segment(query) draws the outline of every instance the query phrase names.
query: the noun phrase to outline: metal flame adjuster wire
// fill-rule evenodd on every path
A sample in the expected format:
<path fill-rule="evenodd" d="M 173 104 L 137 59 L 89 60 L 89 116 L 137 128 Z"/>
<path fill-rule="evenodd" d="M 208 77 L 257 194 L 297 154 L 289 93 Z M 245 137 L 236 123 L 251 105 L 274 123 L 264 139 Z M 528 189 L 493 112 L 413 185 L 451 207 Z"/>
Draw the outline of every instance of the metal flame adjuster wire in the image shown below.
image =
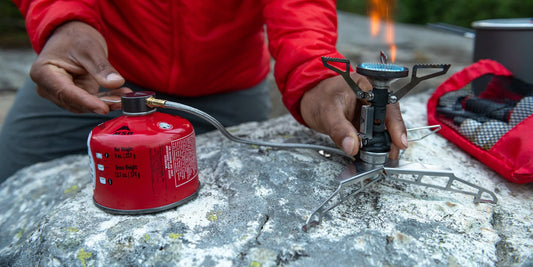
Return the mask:
<path fill-rule="evenodd" d="M 441 125 L 433 125 L 429 126 L 426 126 L 418 127 L 407 129 L 408 134 L 410 132 L 425 130 L 430 130 L 429 132 L 419 137 L 411 139 L 408 139 L 408 142 L 418 141 L 423 139 L 437 132 L 441 129 Z"/>

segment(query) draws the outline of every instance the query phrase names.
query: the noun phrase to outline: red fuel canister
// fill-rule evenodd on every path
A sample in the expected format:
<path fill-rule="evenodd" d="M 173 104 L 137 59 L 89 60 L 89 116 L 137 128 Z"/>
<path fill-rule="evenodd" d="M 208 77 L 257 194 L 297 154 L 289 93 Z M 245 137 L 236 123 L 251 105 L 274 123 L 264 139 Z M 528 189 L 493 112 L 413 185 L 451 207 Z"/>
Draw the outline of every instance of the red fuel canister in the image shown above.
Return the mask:
<path fill-rule="evenodd" d="M 175 207 L 196 196 L 199 185 L 194 130 L 189 121 L 178 116 L 158 112 L 153 108 L 146 106 L 145 102 L 147 98 L 153 96 L 154 92 L 133 92 L 122 97 L 122 109 L 124 115 L 101 124 L 94 128 L 88 138 L 88 143 L 91 168 L 93 176 L 94 194 L 94 203 L 107 212 L 119 214 L 140 214 L 156 212 Z"/>

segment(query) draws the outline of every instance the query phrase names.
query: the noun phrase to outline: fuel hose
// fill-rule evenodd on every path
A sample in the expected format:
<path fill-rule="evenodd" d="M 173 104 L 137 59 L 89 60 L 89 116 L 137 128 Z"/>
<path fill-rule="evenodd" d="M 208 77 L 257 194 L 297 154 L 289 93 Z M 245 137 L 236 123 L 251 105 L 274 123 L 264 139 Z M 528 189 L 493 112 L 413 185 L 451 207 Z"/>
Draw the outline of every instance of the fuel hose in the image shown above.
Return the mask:
<path fill-rule="evenodd" d="M 153 97 L 146 98 L 146 105 L 150 107 L 159 107 L 172 109 L 182 111 L 198 117 L 208 122 L 223 134 L 228 139 L 232 141 L 249 145 L 263 146 L 286 149 L 309 149 L 326 152 L 339 155 L 353 159 L 353 158 L 337 148 L 326 146 L 309 144 L 293 143 L 280 143 L 256 140 L 252 140 L 241 138 L 231 134 L 220 122 L 210 115 L 198 109 L 179 103 L 166 100 L 157 99 Z"/>

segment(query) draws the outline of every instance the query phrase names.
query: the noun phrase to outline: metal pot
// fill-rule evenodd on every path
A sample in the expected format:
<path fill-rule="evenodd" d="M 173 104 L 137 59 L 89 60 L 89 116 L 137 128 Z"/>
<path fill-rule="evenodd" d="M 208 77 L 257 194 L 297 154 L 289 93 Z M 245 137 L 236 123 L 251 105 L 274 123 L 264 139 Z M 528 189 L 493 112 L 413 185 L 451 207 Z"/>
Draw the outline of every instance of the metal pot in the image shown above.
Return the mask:
<path fill-rule="evenodd" d="M 453 25 L 442 23 L 429 24 L 430 27 L 447 31 L 463 35 L 464 37 L 474 39 L 474 50 L 473 61 L 476 62 L 481 59 L 491 59 L 499 62 L 512 72 L 516 77 L 528 83 L 533 84 L 533 18 L 514 18 L 510 19 L 493 19 L 476 21 L 471 24 L 474 30 Z"/>
<path fill-rule="evenodd" d="M 528 83 L 533 84 L 533 18 L 515 18 L 513 19 L 494 19 L 477 21 L 472 23 L 472 26 L 475 30 L 475 36 L 473 60 L 476 62 L 481 59 L 492 59 L 499 62 L 512 72 L 516 77 Z"/>

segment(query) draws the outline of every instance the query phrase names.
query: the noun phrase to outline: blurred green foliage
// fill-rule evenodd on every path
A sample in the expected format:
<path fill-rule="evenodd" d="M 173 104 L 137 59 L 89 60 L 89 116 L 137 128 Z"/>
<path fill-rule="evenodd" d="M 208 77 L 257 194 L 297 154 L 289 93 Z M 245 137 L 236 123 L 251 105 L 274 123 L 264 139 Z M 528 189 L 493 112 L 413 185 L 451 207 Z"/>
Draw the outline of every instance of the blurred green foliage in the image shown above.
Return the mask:
<path fill-rule="evenodd" d="M 30 46 L 30 45 L 25 29 L 25 24 L 24 19 L 21 14 L 17 7 L 10 1 L 1 0 L 0 3 L 0 47 L 26 47 Z"/>
<path fill-rule="evenodd" d="M 395 16 L 395 20 L 399 22 L 419 24 L 442 22 L 465 27 L 471 27 L 472 22 L 483 19 L 502 18 L 533 17 L 533 1 L 529 0 L 437 0 L 433 1 L 423 0 L 398 0 Z M 337 0 L 337 5 L 338 9 L 358 14 L 367 15 L 367 0 Z"/>

